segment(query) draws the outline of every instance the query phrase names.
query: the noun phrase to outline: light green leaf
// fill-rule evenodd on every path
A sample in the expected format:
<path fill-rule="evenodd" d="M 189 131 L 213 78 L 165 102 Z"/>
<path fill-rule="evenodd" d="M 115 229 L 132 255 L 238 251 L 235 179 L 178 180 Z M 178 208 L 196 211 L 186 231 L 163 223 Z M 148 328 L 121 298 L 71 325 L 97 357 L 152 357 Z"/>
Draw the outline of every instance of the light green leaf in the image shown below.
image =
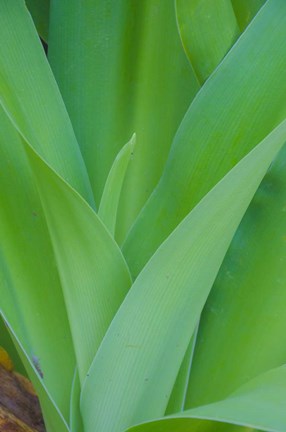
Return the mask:
<path fill-rule="evenodd" d="M 153 253 L 174 228 L 198 202 L 246 153 L 263 139 L 286 115 L 286 81 L 282 72 L 286 67 L 286 2 L 282 0 L 269 0 L 257 15 L 201 90 L 191 105 L 175 137 L 163 176 L 131 230 L 123 247 L 123 251 L 133 275 L 137 275 Z"/>
<path fill-rule="evenodd" d="M 116 155 L 132 134 L 136 130 L 136 153 L 129 167 L 121 198 L 116 238 L 122 242 L 129 227 L 160 178 L 174 134 L 179 124 L 199 86 L 184 54 L 177 30 L 173 0 L 146 0 L 142 1 L 126 0 L 52 0 L 49 34 L 49 59 L 69 113 L 87 166 L 93 190 L 98 204 L 109 172 Z"/>
<path fill-rule="evenodd" d="M 134 149 L 136 137 L 135 133 L 128 143 L 121 149 L 114 162 L 112 166 L 105 184 L 98 212 L 98 215 L 113 236 L 114 236 L 116 222 L 117 216 L 118 205 L 122 188 L 122 186 L 126 173 L 127 168 L 130 160 L 133 156 Z"/>
<path fill-rule="evenodd" d="M 286 148 L 283 148 L 269 170 L 255 196 L 234 238 L 211 293 L 202 316 L 191 375 L 186 408 L 216 401 L 225 398 L 228 394 L 251 378 L 269 369 L 277 367 L 285 362 L 286 354 L 286 337 L 285 333 L 286 319 L 285 313 L 286 295 L 285 289 L 286 279 L 286 237 L 285 207 L 286 199 L 286 176 L 285 172 Z"/>
<path fill-rule="evenodd" d="M 48 42 L 49 15 L 50 4 L 50 0 L 25 0 L 30 13 L 31 13 L 33 19 L 38 32 L 40 36 L 44 41 Z"/>
<path fill-rule="evenodd" d="M 189 378 L 191 369 L 194 352 L 195 347 L 196 343 L 198 328 L 198 324 L 194 333 L 191 338 L 189 345 L 187 349 L 179 371 L 166 409 L 166 415 L 182 411 L 184 410 L 188 387 Z"/>
<path fill-rule="evenodd" d="M 236 40 L 239 34 L 239 30 L 230 0 L 208 1 L 176 0 L 176 11 L 178 27 L 183 45 L 188 58 L 195 68 L 202 82 L 210 75 Z M 186 354 L 179 373 L 169 403 L 166 413 L 170 414 L 184 409 L 184 405 L 187 387 L 188 378 L 191 366 L 192 359 L 195 340 L 193 340 Z"/>
<path fill-rule="evenodd" d="M 60 282 L 44 214 L 24 150 L 21 138 L 0 106 L 0 194 L 1 198 L 0 215 L 0 235 L 1 239 L 0 264 L 0 307 L 16 333 L 30 359 L 35 359 L 39 364 L 44 376 L 44 382 L 49 391 L 65 418 L 69 418 L 69 397 L 75 362 L 75 358 L 67 315 Z"/>
<path fill-rule="evenodd" d="M 61 281 L 75 349 L 80 379 L 82 382 L 100 343 L 113 317 L 129 288 L 131 283 L 129 271 L 119 248 L 92 208 L 87 205 L 86 201 L 48 166 L 25 141 L 25 147 L 38 187 L 49 229 Z"/>
<path fill-rule="evenodd" d="M 212 404 L 198 407 L 184 412 L 170 418 L 160 419 L 128 429 L 128 432 L 192 432 L 204 432 L 233 431 L 232 427 L 228 425 L 221 430 L 219 422 L 223 422 L 238 425 L 245 425 L 249 431 L 256 427 L 260 430 L 270 432 L 285 432 L 286 426 L 286 413 L 285 409 L 286 389 L 286 365 L 279 368 L 271 370 L 251 381 L 232 394 L 226 399 Z M 209 422 L 206 420 L 213 420 L 216 422 Z M 243 431 L 246 429 L 238 429 Z"/>
<path fill-rule="evenodd" d="M 19 131 L 34 147 L 49 164 L 91 204 L 93 204 L 93 197 L 85 166 L 68 116 L 54 78 L 52 74 L 32 20 L 25 5 L 24 0 L 0 0 L 0 40 L 6 41 L 0 45 L 0 102 L 7 113 Z"/>
<path fill-rule="evenodd" d="M 238 23 L 242 31 L 243 31 L 266 1 L 267 0 L 231 0 L 232 2 L 233 8 L 237 18 Z"/>
<path fill-rule="evenodd" d="M 199 0 L 176 0 L 176 11 L 179 31 L 185 52 L 193 67 L 201 83 L 205 81 L 217 66 L 239 36 L 239 29 L 232 5 L 231 0 L 207 0 L 203 1 Z"/>
<path fill-rule="evenodd" d="M 222 179 L 183 221 L 161 246 L 138 276 L 113 320 L 104 338 L 82 387 L 81 408 L 86 432 L 101 430 L 108 432 L 118 432 L 135 423 L 163 415 L 168 403 L 171 391 L 200 314 L 232 237 L 241 219 L 269 165 L 286 139 L 286 120 Z"/>
<path fill-rule="evenodd" d="M 82 421 L 79 402 L 80 400 L 80 393 L 81 389 L 80 385 L 80 381 L 79 376 L 77 368 L 75 371 L 72 388 L 71 394 L 71 398 L 70 403 L 71 401 L 70 412 L 70 431 L 73 432 L 82 432 L 84 431 Z"/>
<path fill-rule="evenodd" d="M 19 355 L 25 367 L 29 377 L 32 382 L 34 386 L 40 401 L 44 418 L 46 428 L 48 432 L 69 432 L 69 429 L 64 419 L 61 414 L 58 410 L 55 404 L 53 399 L 49 393 L 43 382 L 39 377 L 34 365 L 31 361 L 24 348 L 18 338 L 12 327 L 1 310 L 0 308 L 0 314 L 5 323 L 9 329 L 12 339 L 17 349 Z"/>

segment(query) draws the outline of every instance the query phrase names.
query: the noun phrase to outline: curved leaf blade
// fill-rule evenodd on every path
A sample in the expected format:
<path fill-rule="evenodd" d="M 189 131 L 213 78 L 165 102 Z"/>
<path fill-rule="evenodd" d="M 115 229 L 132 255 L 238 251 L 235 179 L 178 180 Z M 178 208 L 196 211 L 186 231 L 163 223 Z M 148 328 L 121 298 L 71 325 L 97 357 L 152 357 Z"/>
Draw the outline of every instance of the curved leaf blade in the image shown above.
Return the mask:
<path fill-rule="evenodd" d="M 231 0 L 235 14 L 237 18 L 238 23 L 242 31 L 243 31 L 266 1 L 267 0 Z"/>
<path fill-rule="evenodd" d="M 163 175 L 159 183 L 131 229 L 123 246 L 123 250 L 132 274 L 136 276 L 161 243 L 182 219 L 197 203 L 247 152 L 261 141 L 286 115 L 286 82 L 281 71 L 286 70 L 286 3 L 282 0 L 269 0 L 257 15 L 201 90 L 191 105 L 175 137 Z"/>
<path fill-rule="evenodd" d="M 133 155 L 136 137 L 134 134 L 128 143 L 122 148 L 114 161 L 106 181 L 103 192 L 98 212 L 98 216 L 103 222 L 111 234 L 114 236 L 117 217 L 118 206 L 123 183 L 130 160 Z"/>
<path fill-rule="evenodd" d="M 129 428 L 127 432 L 174 432 L 172 431 L 181 432 L 193 431 L 202 432 L 215 432 L 220 430 L 220 422 L 238 425 L 246 426 L 250 432 L 253 428 L 268 432 L 284 432 L 286 427 L 285 399 L 286 397 L 286 365 L 279 368 L 271 370 L 246 384 L 228 397 L 228 398 L 212 404 L 198 407 L 168 418 L 155 420 L 155 421 Z M 229 425 L 222 431 L 233 431 L 232 427 Z M 213 420 L 211 423 L 206 420 Z"/>
<path fill-rule="evenodd" d="M 16 333 L 30 359 L 37 359 L 44 376 L 45 384 L 66 419 L 69 415 L 69 396 L 75 363 L 75 359 L 68 320 L 60 282 L 45 217 L 34 181 L 23 147 L 21 139 L 2 109 L 0 108 L 0 193 L 1 197 L 0 224 L 1 249 L 0 254 L 0 307 Z M 54 316 L 51 320 L 51 310 Z"/>
<path fill-rule="evenodd" d="M 82 421 L 80 410 L 79 402 L 80 400 L 80 394 L 81 390 L 79 374 L 77 369 L 75 369 L 75 372 L 72 387 L 70 405 L 71 403 L 70 412 L 70 431 L 73 432 L 82 432 L 84 431 Z"/>
<path fill-rule="evenodd" d="M 270 163 L 284 143 L 286 136 L 286 120 L 235 167 L 196 207 L 160 247 L 137 278 L 113 320 L 97 353 L 82 388 L 81 407 L 85 429 L 89 432 L 95 429 L 111 432 L 119 431 L 135 423 L 163 415 L 181 364 L 202 309 L 233 235 L 243 215 Z M 164 368 L 161 367 L 164 358 Z"/>
<path fill-rule="evenodd" d="M 190 379 L 186 408 L 209 403 L 224 398 L 236 388 L 255 376 L 284 363 L 286 358 L 285 313 L 286 295 L 285 291 L 286 275 L 285 261 L 286 253 L 285 232 L 286 226 L 285 222 L 286 178 L 285 172 L 286 148 L 283 148 L 267 173 L 236 233 L 214 285 L 203 312 Z"/>
<path fill-rule="evenodd" d="M 47 432 L 69 432 L 68 426 L 66 422 L 59 411 L 53 399 L 46 388 L 42 380 L 40 380 L 39 376 L 34 366 L 18 338 L 12 327 L 6 319 L 1 309 L 0 310 L 0 314 L 5 323 L 9 329 L 10 334 L 15 346 L 16 346 L 19 355 L 25 367 L 29 377 L 33 384 L 38 395 L 43 412 L 43 415 Z"/>
<path fill-rule="evenodd" d="M 195 71 L 199 79 L 200 83 L 204 82 L 218 65 L 222 59 L 237 39 L 240 33 L 235 14 L 230 0 L 209 0 L 205 1 L 197 0 L 176 0 L 176 12 L 179 32 L 185 52 Z"/>
<path fill-rule="evenodd" d="M 44 159 L 92 205 L 94 203 L 90 185 L 85 166 L 64 104 L 37 34 L 32 20 L 23 0 L 12 1 L 4 0 L 0 2 L 0 39 L 4 41 L 0 47 L 0 103 L 18 130 L 34 147 Z"/>
<path fill-rule="evenodd" d="M 25 0 L 27 6 L 31 14 L 38 32 L 41 38 L 46 42 L 48 42 L 49 15 L 50 4 L 50 0 Z"/>
<path fill-rule="evenodd" d="M 77 192 L 73 189 L 46 164 L 26 141 L 25 147 L 37 184 L 45 213 L 61 281 L 75 349 L 80 380 L 83 381 L 100 343 L 113 317 L 125 296 L 131 284 L 130 273 L 119 248 L 95 212 Z"/>
<path fill-rule="evenodd" d="M 52 0 L 49 36 L 49 59 L 71 119 L 86 163 L 97 204 L 100 200 L 105 182 L 115 157 L 135 130 L 137 138 L 136 153 L 128 169 L 122 192 L 118 214 L 116 238 L 121 243 L 138 213 L 160 178 L 174 134 L 191 101 L 198 90 L 199 86 L 183 51 L 177 30 L 173 0 L 147 0 L 134 2 L 134 0 L 60 0 Z"/>

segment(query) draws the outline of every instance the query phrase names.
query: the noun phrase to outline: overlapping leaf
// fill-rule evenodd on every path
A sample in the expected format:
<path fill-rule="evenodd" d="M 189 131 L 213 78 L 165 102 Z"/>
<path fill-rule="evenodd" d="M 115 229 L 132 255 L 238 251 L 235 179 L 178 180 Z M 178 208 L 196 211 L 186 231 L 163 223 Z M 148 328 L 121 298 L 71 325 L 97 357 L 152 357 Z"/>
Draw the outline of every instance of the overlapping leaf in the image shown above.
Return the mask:
<path fill-rule="evenodd" d="M 77 368 L 76 368 L 74 376 L 70 402 L 71 402 L 70 415 L 70 431 L 73 432 L 84 432 L 81 415 L 79 406 L 80 396 L 81 389 L 79 376 Z"/>
<path fill-rule="evenodd" d="M 43 40 L 47 42 L 48 40 L 49 15 L 50 4 L 50 0 L 25 0 L 27 6 L 31 14 L 34 21 L 39 34 Z"/>
<path fill-rule="evenodd" d="M 137 275 L 149 258 L 164 239 L 193 207 L 237 161 L 270 132 L 286 115 L 286 83 L 283 72 L 286 68 L 286 5 L 283 0 L 269 0 L 257 15 L 201 90 L 191 105 L 175 137 L 163 175 L 157 187 L 139 216 L 128 236 L 123 249 L 133 275 Z"/>
<path fill-rule="evenodd" d="M 80 379 L 83 380 L 93 358 L 109 324 L 128 290 L 131 283 L 130 275 L 120 250 L 96 214 L 80 196 L 77 192 L 68 186 L 34 151 L 26 142 L 25 148 L 37 180 L 40 195 L 45 212 L 61 281 L 74 343 Z"/>
<path fill-rule="evenodd" d="M 205 1 L 197 0 L 176 0 L 176 11 L 179 31 L 186 54 L 190 61 L 201 83 L 205 81 L 217 66 L 239 36 L 240 32 L 234 11 L 230 0 L 209 0 Z"/>
<path fill-rule="evenodd" d="M 134 134 L 128 143 L 121 149 L 112 166 L 106 181 L 103 192 L 98 212 L 98 215 L 113 236 L 114 236 L 117 217 L 118 206 L 122 189 L 122 187 L 126 173 L 127 168 L 131 157 L 133 157 L 136 138 Z"/>
<path fill-rule="evenodd" d="M 43 382 L 39 377 L 37 372 L 34 366 L 24 348 L 11 327 L 5 316 L 0 308 L 1 319 L 3 319 L 9 329 L 12 339 L 20 357 L 36 390 L 42 407 L 45 424 L 48 431 L 68 432 L 68 426 L 62 415 L 55 404 L 53 399 L 49 393 Z"/>
<path fill-rule="evenodd" d="M 189 379 L 190 375 L 196 342 L 198 330 L 198 325 L 192 336 L 188 347 L 181 365 L 174 385 L 168 403 L 166 410 L 166 415 L 179 412 L 184 410 L 187 395 Z"/>
<path fill-rule="evenodd" d="M 232 394 L 226 399 L 210 405 L 201 406 L 168 418 L 156 420 L 152 422 L 136 426 L 128 429 L 128 432 L 204 432 L 210 432 L 225 431 L 230 432 L 238 430 L 238 427 L 227 424 L 222 425 L 218 422 L 247 426 L 244 428 L 239 428 L 240 431 L 251 432 L 253 428 L 268 432 L 284 432 L 286 427 L 285 399 L 286 395 L 286 366 L 271 370 L 251 381 Z"/>
<path fill-rule="evenodd" d="M 31 18 L 23 0 L 12 1 L 4 0 L 0 2 L 0 39 L 5 42 L 0 45 L 0 91 L 1 97 L 0 101 L 4 109 L 27 140 L 31 142 L 40 155 L 44 157 L 58 173 L 87 199 L 89 203 L 93 204 L 93 198 L 85 166 L 68 116 L 54 78 L 52 74 Z"/>
<path fill-rule="evenodd" d="M 12 124 L 3 113 L 2 166 L 0 186 L 4 204 L 0 214 L 0 233 L 6 246 L 0 253 L 2 306 L 14 332 L 13 339 L 39 392 L 49 431 L 68 431 L 58 407 L 67 419 L 71 401 L 70 426 L 72 432 L 83 432 L 79 411 L 79 395 L 82 387 L 81 407 L 86 431 L 122 432 L 127 426 L 183 409 L 193 346 L 191 340 L 198 319 L 235 230 L 268 165 L 286 138 L 285 122 L 246 157 L 241 159 L 286 116 L 286 85 L 282 75 L 285 68 L 286 5 L 283 0 L 269 0 L 194 100 L 175 138 L 163 177 L 128 237 L 123 249 L 134 275 L 141 273 L 125 298 L 131 283 L 128 269 L 119 249 L 105 227 L 89 205 L 94 205 L 88 177 L 69 118 L 23 0 L 3 0 L 0 6 L 0 37 L 8 43 L 0 48 L 0 79 L 1 103 Z M 98 215 L 120 243 L 160 176 L 172 138 L 187 106 L 199 87 L 192 69 L 184 57 L 177 33 L 173 1 L 145 0 L 135 5 L 133 0 L 52 1 L 50 59 L 84 156 L 97 202 L 104 193 Z M 137 431 L 169 431 L 178 430 L 216 431 L 249 430 L 248 426 L 231 426 L 228 422 L 279 432 L 285 430 L 285 416 L 282 407 L 285 367 L 257 379 L 229 398 L 228 394 L 253 376 L 285 362 L 284 335 L 284 257 L 284 159 L 283 155 L 278 169 L 273 167 L 265 179 L 239 229 L 204 311 L 189 384 L 187 405 L 197 407 L 176 418 L 160 420 L 133 428 Z M 238 35 L 237 19 L 241 29 L 245 28 L 264 0 L 204 2 L 177 0 L 179 27 L 185 48 L 195 54 L 193 64 L 202 82 L 207 78 Z M 127 145 L 111 168 L 115 155 L 135 129 L 138 139 L 138 149 L 124 179 L 131 148 Z M 74 360 L 66 308 L 75 346 L 79 371 L 69 397 Z M 47 4 L 27 0 L 30 10 L 38 12 Z M 55 321 L 48 320 L 53 295 L 55 299 Z M 45 387 L 36 372 L 39 360 L 44 372 Z M 209 14 L 216 17 L 205 32 L 201 31 Z M 41 34 L 43 27 L 34 13 L 34 20 Z M 140 273 L 143 266 L 167 236 L 165 241 Z M 54 354 L 57 349 L 60 362 L 57 369 Z M 263 271 L 266 261 L 269 270 L 266 278 Z M 42 197 L 39 202 L 34 180 Z M 57 321 L 63 311 L 63 324 Z M 276 254 L 266 250 L 270 244 Z M 170 232 L 188 215 L 168 238 Z"/>
<path fill-rule="evenodd" d="M 0 318 L 0 347 L 2 347 L 8 354 L 16 370 L 23 375 L 26 375 L 26 373 L 18 354 L 10 335 L 8 330 L 2 317 L 1 315 Z"/>
<path fill-rule="evenodd" d="M 284 122 L 234 168 L 199 204 L 160 247 L 137 278 L 109 328 L 83 385 L 81 403 L 84 425 L 87 432 L 95 429 L 116 432 L 141 421 L 163 415 L 181 363 L 203 306 L 231 239 L 253 195 L 269 165 L 286 138 L 286 122 Z"/>
<path fill-rule="evenodd" d="M 202 316 L 187 398 L 187 407 L 209 403 L 221 399 L 250 378 L 286 362 L 285 313 L 286 295 L 285 291 L 286 275 L 285 263 L 286 255 L 285 233 L 286 227 L 285 219 L 286 185 L 285 167 L 286 161 L 286 150 L 284 147 L 264 179 L 238 230 L 226 257 Z"/>
<path fill-rule="evenodd" d="M 119 210 L 119 221 L 117 229 L 117 238 L 122 241 L 134 218 L 154 188 L 162 172 L 173 136 L 182 118 L 199 86 L 185 57 L 177 31 L 173 0 L 146 0 L 142 1 L 124 0 L 60 0 L 52 0 L 49 36 L 49 59 L 72 121 L 88 170 L 97 203 L 99 202 L 108 173 L 115 158 L 121 148 L 135 131 L 137 136 L 137 146 L 132 163 L 129 167 Z"/>
<path fill-rule="evenodd" d="M 246 29 L 245 28 L 257 13 L 266 1 L 267 0 L 231 0 L 232 2 L 233 8 L 237 18 L 238 23 L 241 29 L 242 30 Z"/>
<path fill-rule="evenodd" d="M 43 211 L 22 144 L 20 137 L 1 108 L 0 113 L 0 194 L 1 198 L 0 217 L 0 232 L 1 242 L 0 265 L 0 284 L 1 308 L 31 360 L 37 361 L 44 376 L 45 384 L 64 416 L 68 419 L 69 411 L 69 396 L 75 361 L 69 326 L 58 273 L 48 232 Z"/>

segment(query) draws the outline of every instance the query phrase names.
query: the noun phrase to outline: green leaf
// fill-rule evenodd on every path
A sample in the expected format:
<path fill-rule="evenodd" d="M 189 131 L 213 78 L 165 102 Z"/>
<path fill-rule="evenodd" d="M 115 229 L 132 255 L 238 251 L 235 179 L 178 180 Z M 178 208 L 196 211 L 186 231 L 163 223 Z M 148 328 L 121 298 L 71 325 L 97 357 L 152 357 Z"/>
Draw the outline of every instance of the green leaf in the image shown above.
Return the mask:
<path fill-rule="evenodd" d="M 50 0 L 25 0 L 30 13 L 31 13 L 33 19 L 38 32 L 40 36 L 44 41 L 48 42 L 49 15 L 50 4 Z"/>
<path fill-rule="evenodd" d="M 117 216 L 118 205 L 122 188 L 122 186 L 130 159 L 133 155 L 136 137 L 135 133 L 128 143 L 122 148 L 114 161 L 105 184 L 98 212 L 98 215 L 113 236 L 114 236 Z"/>
<path fill-rule="evenodd" d="M 286 294 L 285 290 L 286 276 L 285 260 L 286 254 L 285 229 L 286 176 L 285 172 L 286 148 L 283 148 L 269 170 L 255 196 L 233 240 L 202 315 L 200 327 L 191 374 L 186 408 L 213 402 L 224 397 L 251 378 L 269 369 L 277 367 L 284 363 L 286 352 L 285 348 L 286 342 L 285 330 L 286 320 L 285 312 Z"/>
<path fill-rule="evenodd" d="M 198 329 L 198 325 L 195 331 L 191 338 L 189 345 L 187 349 L 179 371 L 170 397 L 168 403 L 166 410 L 166 415 L 182 411 L 184 410 L 187 393 L 189 379 L 192 363 L 197 336 Z"/>
<path fill-rule="evenodd" d="M 80 381 L 78 371 L 76 368 L 74 375 L 73 384 L 72 386 L 71 397 L 70 403 L 71 401 L 70 412 L 70 431 L 73 432 L 82 432 L 84 431 L 82 421 L 80 410 L 80 403 L 79 405 L 80 397 L 80 390 L 81 392 Z"/>
<path fill-rule="evenodd" d="M 231 2 L 231 0 L 207 0 L 203 1 L 199 0 L 176 0 L 176 11 L 179 31 L 185 52 L 193 67 L 201 83 L 205 81 L 217 66 L 238 37 L 240 32 Z"/>
<path fill-rule="evenodd" d="M 137 275 L 153 253 L 167 236 L 198 202 L 246 153 L 263 139 L 286 115 L 286 81 L 281 71 L 286 70 L 286 2 L 282 0 L 269 0 L 261 10 L 203 87 L 191 105 L 175 137 L 162 178 L 132 228 L 123 247 L 123 251 L 133 275 Z"/>
<path fill-rule="evenodd" d="M 86 432 L 100 430 L 116 432 L 141 421 L 163 415 L 181 364 L 202 309 L 233 235 L 241 219 L 269 165 L 286 139 L 286 120 L 222 179 L 184 220 L 155 253 L 133 284 L 108 330 L 96 355 L 82 388 L 81 409 Z"/>
<path fill-rule="evenodd" d="M 0 255 L 0 307 L 16 333 L 30 359 L 38 362 L 44 376 L 44 382 L 49 391 L 65 418 L 69 418 L 69 397 L 75 362 L 75 358 L 67 315 L 60 282 L 44 214 L 24 150 L 21 139 L 2 109 L 0 107 L 0 192 L 1 200 L 0 223 L 1 250 Z"/>
<path fill-rule="evenodd" d="M 195 68 L 202 82 L 210 75 L 236 40 L 239 34 L 239 30 L 230 0 L 208 1 L 176 0 L 176 11 L 178 26 L 182 42 L 186 53 L 190 61 Z M 192 359 L 195 340 L 193 340 L 186 354 L 175 384 L 166 413 L 170 413 L 183 410 L 185 401 L 188 380 Z"/>
<path fill-rule="evenodd" d="M 6 325 L 9 329 L 12 339 L 17 349 L 19 355 L 25 367 L 29 377 L 32 382 L 34 386 L 40 401 L 44 418 L 46 428 L 47 432 L 69 432 L 69 429 L 64 419 L 61 414 L 58 410 L 56 405 L 53 399 L 49 393 L 42 380 L 40 379 L 36 369 L 18 338 L 12 327 L 1 310 L 0 308 L 0 317 L 4 320 Z"/>
<path fill-rule="evenodd" d="M 271 432 L 284 432 L 286 427 L 286 414 L 285 409 L 286 387 L 286 365 L 279 368 L 271 370 L 251 381 L 232 394 L 226 399 L 212 404 L 198 407 L 184 412 L 170 418 L 160 419 L 128 429 L 128 432 L 186 432 L 190 431 L 203 432 L 232 431 L 233 430 L 229 424 L 226 428 L 221 429 L 219 422 L 221 422 L 247 426 L 247 430 L 254 428 L 264 431 Z M 215 420 L 210 423 L 206 420 Z"/>
<path fill-rule="evenodd" d="M 97 204 L 100 200 L 105 183 L 115 157 L 134 131 L 136 132 L 136 153 L 129 167 L 121 198 L 116 238 L 121 242 L 134 219 L 160 178 L 174 134 L 179 124 L 199 86 L 183 51 L 177 30 L 173 0 L 146 0 L 142 1 L 126 0 L 52 0 L 49 34 L 49 59 L 69 113 L 86 163 Z"/>
<path fill-rule="evenodd" d="M 267 0 L 231 0 L 232 2 L 233 8 L 237 18 L 238 23 L 242 31 L 243 31 L 266 1 Z"/>
<path fill-rule="evenodd" d="M 66 110 L 31 18 L 23 0 L 1 0 L 0 5 L 0 40 L 5 41 L 0 47 L 0 101 L 4 109 L 20 132 L 34 147 L 39 153 L 57 172 L 92 204 L 93 198 L 85 166 L 68 116 Z"/>
<path fill-rule="evenodd" d="M 73 189 L 45 163 L 26 141 L 25 147 L 38 187 L 49 229 L 66 304 L 75 350 L 80 379 L 82 382 L 100 343 L 113 317 L 129 288 L 131 283 L 129 271 L 119 248 L 94 211 L 78 193 Z"/>

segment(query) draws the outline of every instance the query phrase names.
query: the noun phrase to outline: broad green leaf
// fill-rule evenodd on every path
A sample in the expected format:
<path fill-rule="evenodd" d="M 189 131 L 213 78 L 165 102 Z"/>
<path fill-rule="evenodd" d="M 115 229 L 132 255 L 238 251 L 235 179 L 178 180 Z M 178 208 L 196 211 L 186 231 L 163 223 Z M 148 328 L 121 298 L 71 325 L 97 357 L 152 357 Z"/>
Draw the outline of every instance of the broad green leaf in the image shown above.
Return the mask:
<path fill-rule="evenodd" d="M 73 189 L 46 164 L 25 140 L 25 147 L 38 187 L 49 229 L 66 304 L 75 350 L 79 375 L 82 382 L 100 343 L 113 317 L 130 286 L 131 282 L 129 271 L 119 248 L 107 230 L 94 211 L 78 193 Z"/>
<path fill-rule="evenodd" d="M 84 431 L 80 411 L 80 403 L 79 405 L 80 397 L 80 390 L 81 392 L 80 381 L 78 372 L 77 368 L 75 371 L 72 388 L 71 394 L 71 398 L 70 403 L 71 401 L 70 412 L 70 431 L 73 432 L 82 432 Z"/>
<path fill-rule="evenodd" d="M 192 369 L 186 407 L 190 407 L 214 402 L 225 397 L 249 379 L 271 368 L 275 368 L 286 362 L 286 337 L 285 333 L 286 319 L 285 313 L 286 295 L 285 289 L 286 277 L 286 237 L 285 207 L 286 199 L 286 176 L 285 172 L 286 148 L 283 148 L 262 182 L 234 238 L 211 293 L 202 316 Z"/>
<path fill-rule="evenodd" d="M 286 428 L 286 413 L 285 409 L 286 389 L 286 365 L 269 371 L 252 380 L 225 399 L 212 404 L 198 407 L 168 418 L 155 420 L 155 421 L 129 428 L 127 432 L 211 432 L 224 431 L 226 432 L 236 430 L 235 426 L 226 425 L 223 428 L 218 422 L 222 422 L 237 425 L 245 425 L 247 429 L 239 428 L 241 431 L 257 429 L 269 432 L 284 432 Z M 211 422 L 206 420 L 215 420 Z"/>
<path fill-rule="evenodd" d="M 134 131 L 136 132 L 136 153 L 129 167 L 123 190 L 119 211 L 119 223 L 117 229 L 117 239 L 123 241 L 126 232 L 159 179 L 175 132 L 192 99 L 199 87 L 183 51 L 177 30 L 173 0 L 80 0 L 52 0 L 49 33 L 49 59 L 69 113 L 87 166 L 93 190 L 98 204 L 109 172 L 115 157 Z"/>
<path fill-rule="evenodd" d="M 81 410 L 86 432 L 100 430 L 116 432 L 141 421 L 163 415 L 165 411 L 179 369 L 205 302 L 232 237 L 270 163 L 282 146 L 286 138 L 286 120 L 226 175 L 183 221 L 161 246 L 147 264 L 133 284 L 107 332 L 97 353 L 82 387 Z"/>
<path fill-rule="evenodd" d="M 114 236 L 115 229 L 117 216 L 118 205 L 122 188 L 122 186 L 126 173 L 129 162 L 133 155 L 136 137 L 134 134 L 128 143 L 121 149 L 114 162 L 112 166 L 106 181 L 103 192 L 98 212 L 98 215 L 113 236 Z"/>
<path fill-rule="evenodd" d="M 49 20 L 49 16 L 50 0 L 25 0 L 27 6 L 29 11 L 31 14 L 38 32 L 40 36 L 44 41 L 48 42 L 48 34 Z"/>
<path fill-rule="evenodd" d="M 68 116 L 54 78 L 52 74 L 32 20 L 23 0 L 0 0 L 0 40 L 6 41 L 0 45 L 0 102 L 7 113 L 17 128 L 42 156 L 57 172 L 92 204 L 93 198 L 85 166 Z"/>
<path fill-rule="evenodd" d="M 241 30 L 244 30 L 245 28 L 253 18 L 266 1 L 267 0 L 231 0 L 236 17 Z"/>
<path fill-rule="evenodd" d="M 0 234 L 1 240 L 0 263 L 0 307 L 16 333 L 30 359 L 35 361 L 39 364 L 44 376 L 44 383 L 66 419 L 69 415 L 69 396 L 75 363 L 75 359 L 68 320 L 60 282 L 44 214 L 23 147 L 21 139 L 2 109 L 0 107 L 0 194 L 1 198 L 0 215 Z"/>
<path fill-rule="evenodd" d="M 240 32 L 232 5 L 231 0 L 207 0 L 203 1 L 199 0 L 176 0 L 176 11 L 179 31 L 184 49 L 201 83 L 205 81 L 217 66 L 238 37 Z"/>
<path fill-rule="evenodd" d="M 191 105 L 175 137 L 163 175 L 159 183 L 132 228 L 123 247 L 123 251 L 133 275 L 137 275 L 153 253 L 174 228 L 209 190 L 252 148 L 262 140 L 286 115 L 286 82 L 282 71 L 286 69 L 286 2 L 282 0 L 269 0 L 261 10 L 203 87 Z"/>
<path fill-rule="evenodd" d="M 19 355 L 25 367 L 29 377 L 33 384 L 39 398 L 42 409 L 44 419 L 47 432 L 69 432 L 68 426 L 58 409 L 53 399 L 49 393 L 42 380 L 40 379 L 36 370 L 28 355 L 17 336 L 13 328 L 7 320 L 0 307 L 0 313 L 1 319 L 3 319 L 9 329 L 12 339 L 17 349 Z"/>
<path fill-rule="evenodd" d="M 140 35 L 137 39 L 134 78 L 134 86 L 132 90 L 133 104 L 132 110 L 134 114 L 132 121 L 132 132 L 136 131 L 136 151 L 132 162 L 129 166 L 121 197 L 116 234 L 116 238 L 121 244 L 142 207 L 152 192 L 159 180 L 164 168 L 173 138 L 180 123 L 191 102 L 197 93 L 200 87 L 196 77 L 185 55 L 177 30 L 174 0 L 143 0 L 143 13 L 136 7 L 137 24 L 140 30 Z"/>
<path fill-rule="evenodd" d="M 239 34 L 239 30 L 230 0 L 208 1 L 176 0 L 176 11 L 178 27 L 183 45 L 186 53 L 202 83 L 210 75 L 236 40 Z M 193 355 L 193 350 L 191 346 L 187 352 L 179 373 L 169 403 L 167 410 L 167 414 L 182 410 L 184 406 L 188 377 L 191 365 L 192 358 L 187 357 Z"/>

